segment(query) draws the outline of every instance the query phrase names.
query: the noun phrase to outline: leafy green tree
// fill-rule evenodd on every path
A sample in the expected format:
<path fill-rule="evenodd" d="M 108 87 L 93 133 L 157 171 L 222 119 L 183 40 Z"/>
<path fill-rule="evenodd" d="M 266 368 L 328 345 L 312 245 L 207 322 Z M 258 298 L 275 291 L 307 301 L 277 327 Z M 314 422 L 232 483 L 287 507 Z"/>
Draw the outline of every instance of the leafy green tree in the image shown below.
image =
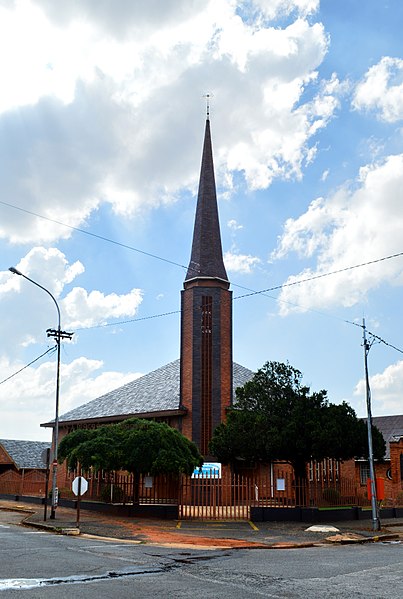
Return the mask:
<path fill-rule="evenodd" d="M 91 467 L 108 471 L 125 470 L 133 474 L 135 479 L 134 502 L 138 500 L 138 484 L 140 474 L 153 474 L 170 473 L 177 474 L 182 473 L 191 474 L 195 468 L 202 465 L 203 459 L 196 445 L 185 437 L 178 431 L 165 424 L 147 420 L 132 418 L 117 424 L 107 425 L 94 429 L 79 429 L 70 433 L 63 438 L 59 446 L 59 462 L 66 460 L 70 467 L 75 468 L 79 462 L 84 469 Z"/>
<path fill-rule="evenodd" d="M 309 387 L 302 385 L 302 373 L 290 365 L 277 362 L 267 362 L 254 376 L 252 380 L 236 390 L 236 405 L 228 414 L 226 423 L 220 424 L 215 430 L 210 445 L 210 452 L 224 463 L 236 464 L 239 459 L 249 463 L 268 462 L 278 460 L 288 461 L 293 467 L 296 477 L 306 478 L 306 463 L 312 459 L 319 461 L 327 457 L 344 460 L 357 456 L 366 457 L 368 452 L 365 422 L 358 419 L 353 409 L 345 402 L 339 405 L 328 403 L 327 392 L 323 390 L 311 393 Z M 374 426 L 374 452 L 377 458 L 383 458 L 385 451 L 385 444 L 381 434 Z"/>

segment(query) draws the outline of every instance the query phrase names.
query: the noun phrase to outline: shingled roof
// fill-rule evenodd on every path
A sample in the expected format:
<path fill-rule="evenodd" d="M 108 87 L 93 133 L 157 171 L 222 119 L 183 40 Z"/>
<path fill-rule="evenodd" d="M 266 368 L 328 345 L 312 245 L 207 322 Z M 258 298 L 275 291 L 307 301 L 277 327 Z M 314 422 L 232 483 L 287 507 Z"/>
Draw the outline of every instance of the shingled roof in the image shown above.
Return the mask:
<path fill-rule="evenodd" d="M 379 429 L 383 436 L 386 444 L 386 450 L 385 459 L 390 459 L 390 447 L 389 445 L 390 441 L 396 440 L 403 436 L 403 415 L 393 415 L 389 416 L 384 416 L 372 417 L 372 423 Z"/>
<path fill-rule="evenodd" d="M 81 421 L 103 421 L 120 420 L 132 416 L 147 417 L 181 414 L 185 412 L 180 405 L 180 360 L 178 359 L 162 367 L 105 394 L 64 414 L 59 417 L 59 424 Z M 233 362 L 233 385 L 234 389 L 251 379 L 253 375 L 253 371 Z M 46 423 L 41 426 L 52 426 L 52 423 Z"/>
<path fill-rule="evenodd" d="M 17 469 L 46 469 L 46 463 L 42 457 L 45 449 L 50 448 L 50 443 L 46 442 L 18 440 L 10 440 L 0 439 L 0 444 L 4 449 L 14 463 Z"/>

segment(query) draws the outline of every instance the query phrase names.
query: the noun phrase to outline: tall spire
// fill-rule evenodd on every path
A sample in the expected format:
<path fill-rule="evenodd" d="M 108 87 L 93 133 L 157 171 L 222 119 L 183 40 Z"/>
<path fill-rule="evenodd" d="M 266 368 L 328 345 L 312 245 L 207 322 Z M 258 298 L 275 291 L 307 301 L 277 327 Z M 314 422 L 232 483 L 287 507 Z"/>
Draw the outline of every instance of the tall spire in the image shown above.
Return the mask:
<path fill-rule="evenodd" d="M 192 246 L 191 257 L 187 273 L 185 278 L 185 282 L 193 279 L 208 278 L 220 279 L 229 282 L 223 260 L 216 192 L 209 115 L 209 104 L 208 106 L 200 178 Z"/>
<path fill-rule="evenodd" d="M 232 403 L 232 294 L 223 259 L 215 184 L 208 104 L 201 169 L 192 247 L 191 258 L 181 294 L 181 373 L 180 392 L 181 404 L 187 411 L 187 416 L 182 422 L 182 433 L 196 443 L 205 457 L 210 455 L 209 444 L 214 430 L 226 417 L 226 411 Z"/>

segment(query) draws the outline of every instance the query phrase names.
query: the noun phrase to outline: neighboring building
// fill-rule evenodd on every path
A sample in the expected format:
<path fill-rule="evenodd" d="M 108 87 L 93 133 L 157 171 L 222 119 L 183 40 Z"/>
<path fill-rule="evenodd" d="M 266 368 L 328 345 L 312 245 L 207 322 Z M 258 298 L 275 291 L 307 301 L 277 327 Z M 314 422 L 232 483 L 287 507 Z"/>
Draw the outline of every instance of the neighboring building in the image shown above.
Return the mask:
<path fill-rule="evenodd" d="M 384 479 L 385 491 L 385 499 L 396 499 L 400 492 L 400 500 L 403 501 L 403 415 L 394 415 L 392 416 L 384 416 L 372 417 L 373 424 L 379 429 L 383 436 L 386 444 L 386 451 L 383 463 L 375 463 L 376 476 Z M 369 476 L 369 462 L 366 460 L 357 460 L 355 463 L 355 477 L 357 484 L 361 486 L 365 492 L 366 487 Z"/>
<path fill-rule="evenodd" d="M 0 487 L 2 493 L 17 495 L 43 494 L 45 489 L 46 475 L 46 452 L 50 447 L 50 443 L 44 442 L 17 440 L 8 440 L 0 439 Z"/>
<path fill-rule="evenodd" d="M 383 435 L 386 446 L 386 451 L 383 461 L 375 461 L 376 477 L 384 480 L 385 501 L 383 502 L 393 504 L 397 501 L 403 505 L 403 415 L 388 416 L 372 417 L 373 423 Z M 307 466 L 308 481 L 324 484 L 341 479 L 352 481 L 356 487 L 358 495 L 362 497 L 367 497 L 367 482 L 370 477 L 370 468 L 368 460 L 364 459 L 349 460 L 344 462 L 328 459 L 319 462 L 311 461 Z"/>
<path fill-rule="evenodd" d="M 163 421 L 177 428 L 187 437 L 195 442 L 204 456 L 208 457 L 208 445 L 214 430 L 225 418 L 227 408 L 232 405 L 235 387 L 241 386 L 253 376 L 252 371 L 233 362 L 232 353 L 232 293 L 223 260 L 215 181 L 209 116 L 206 120 L 199 187 L 190 262 L 185 279 L 182 294 L 180 359 L 164 366 L 69 412 L 60 416 L 59 421 L 60 438 L 75 428 L 98 426 L 102 424 L 120 421 L 132 416 Z M 41 426 L 53 427 L 53 421 Z"/>

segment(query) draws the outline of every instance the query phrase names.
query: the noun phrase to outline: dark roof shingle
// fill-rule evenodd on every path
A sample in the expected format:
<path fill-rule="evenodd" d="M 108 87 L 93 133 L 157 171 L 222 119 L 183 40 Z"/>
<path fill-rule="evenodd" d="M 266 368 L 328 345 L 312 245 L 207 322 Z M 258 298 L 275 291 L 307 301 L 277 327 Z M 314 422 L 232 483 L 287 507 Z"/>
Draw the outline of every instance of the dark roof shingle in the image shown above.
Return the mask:
<path fill-rule="evenodd" d="M 60 423 L 80 420 L 116 418 L 124 416 L 172 411 L 180 409 L 180 360 L 178 359 L 162 367 L 105 394 L 58 417 Z M 241 386 L 253 376 L 253 372 L 239 364 L 233 363 L 233 384 L 234 388 Z"/>
<path fill-rule="evenodd" d="M 390 416 L 382 416 L 372 417 L 372 423 L 379 429 L 383 436 L 385 440 L 386 446 L 386 450 L 385 459 L 390 459 L 390 448 L 389 444 L 391 440 L 395 437 L 403 437 L 403 415 L 392 415 Z"/>
<path fill-rule="evenodd" d="M 10 440 L 0 439 L 0 443 L 13 461 L 17 469 L 46 469 L 46 463 L 42 458 L 44 450 L 50 447 L 50 443 L 46 442 L 17 440 Z"/>

